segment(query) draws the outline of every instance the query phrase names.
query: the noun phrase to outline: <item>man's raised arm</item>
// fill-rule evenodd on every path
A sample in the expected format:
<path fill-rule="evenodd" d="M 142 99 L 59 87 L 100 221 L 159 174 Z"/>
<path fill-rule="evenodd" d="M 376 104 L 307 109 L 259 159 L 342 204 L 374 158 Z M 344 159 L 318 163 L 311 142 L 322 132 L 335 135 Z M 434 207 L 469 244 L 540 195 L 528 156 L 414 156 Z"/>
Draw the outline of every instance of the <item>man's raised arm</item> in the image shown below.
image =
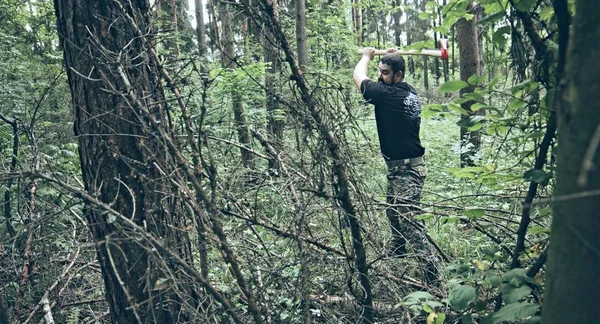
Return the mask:
<path fill-rule="evenodd" d="M 375 54 L 375 50 L 372 48 L 364 48 L 362 57 L 355 67 L 353 75 L 353 80 L 357 88 L 360 90 L 361 83 L 366 79 L 368 79 L 367 73 L 368 69 L 368 65 L 370 61 L 374 58 Z"/>

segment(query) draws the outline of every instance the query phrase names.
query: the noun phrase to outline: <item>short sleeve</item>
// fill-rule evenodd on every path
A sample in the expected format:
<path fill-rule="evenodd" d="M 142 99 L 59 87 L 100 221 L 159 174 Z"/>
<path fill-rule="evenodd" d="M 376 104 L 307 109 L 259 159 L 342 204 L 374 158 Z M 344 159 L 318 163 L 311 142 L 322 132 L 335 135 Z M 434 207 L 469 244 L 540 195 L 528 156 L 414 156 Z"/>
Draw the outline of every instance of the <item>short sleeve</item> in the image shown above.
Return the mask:
<path fill-rule="evenodd" d="M 366 101 L 372 104 L 376 104 L 384 99 L 388 92 L 385 85 L 379 82 L 375 82 L 368 79 L 362 81 L 360 89 L 363 96 Z"/>

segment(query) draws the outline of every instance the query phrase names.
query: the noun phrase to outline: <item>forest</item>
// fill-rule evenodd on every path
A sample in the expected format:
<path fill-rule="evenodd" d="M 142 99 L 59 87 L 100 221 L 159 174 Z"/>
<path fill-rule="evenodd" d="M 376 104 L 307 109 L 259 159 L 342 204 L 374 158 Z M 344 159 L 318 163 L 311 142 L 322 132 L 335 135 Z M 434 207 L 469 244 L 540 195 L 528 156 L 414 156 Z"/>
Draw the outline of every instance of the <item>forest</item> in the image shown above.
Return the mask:
<path fill-rule="evenodd" d="M 542 323 L 599 323 L 596 307 L 600 301 L 600 175 L 600 51 L 600 6 L 593 0 L 105 0 L 0 0 L 0 149 L 0 324 L 35 323 Z M 352 81 L 367 49 L 401 49 L 406 66 L 404 81 L 416 89 L 420 103 L 420 141 L 426 152 L 419 176 L 426 178 L 418 199 L 391 200 L 390 164 L 382 157 L 374 108 Z M 404 228 L 408 252 L 394 253 L 393 213 Z M 375 82 L 381 72 L 377 55 L 367 67 L 367 76 Z"/>

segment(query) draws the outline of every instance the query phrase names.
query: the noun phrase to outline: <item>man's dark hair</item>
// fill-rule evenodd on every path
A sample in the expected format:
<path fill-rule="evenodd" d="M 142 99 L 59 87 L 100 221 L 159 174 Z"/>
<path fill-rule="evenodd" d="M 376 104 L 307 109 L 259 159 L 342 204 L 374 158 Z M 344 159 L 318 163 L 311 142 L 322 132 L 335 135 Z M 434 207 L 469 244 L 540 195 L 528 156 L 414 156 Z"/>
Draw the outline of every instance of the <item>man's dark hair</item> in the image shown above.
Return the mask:
<path fill-rule="evenodd" d="M 394 76 L 396 75 L 398 71 L 402 72 L 402 79 L 404 79 L 406 66 L 405 68 L 405 61 L 401 55 L 394 53 L 388 53 L 381 58 L 380 62 L 383 64 L 389 65 L 392 70 L 392 72 Z"/>

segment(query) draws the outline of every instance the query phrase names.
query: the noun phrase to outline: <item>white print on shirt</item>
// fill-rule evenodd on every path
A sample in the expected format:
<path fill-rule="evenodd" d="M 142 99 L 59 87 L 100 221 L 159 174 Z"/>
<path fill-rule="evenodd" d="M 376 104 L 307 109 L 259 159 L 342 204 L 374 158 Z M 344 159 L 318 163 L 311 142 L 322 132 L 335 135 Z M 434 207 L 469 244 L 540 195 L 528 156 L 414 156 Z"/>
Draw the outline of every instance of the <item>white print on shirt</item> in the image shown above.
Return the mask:
<path fill-rule="evenodd" d="M 405 104 L 407 115 L 411 118 L 417 118 L 419 115 L 421 111 L 421 104 L 419 98 L 414 93 L 410 92 L 409 93 L 409 94 L 404 101 L 404 106 Z"/>

